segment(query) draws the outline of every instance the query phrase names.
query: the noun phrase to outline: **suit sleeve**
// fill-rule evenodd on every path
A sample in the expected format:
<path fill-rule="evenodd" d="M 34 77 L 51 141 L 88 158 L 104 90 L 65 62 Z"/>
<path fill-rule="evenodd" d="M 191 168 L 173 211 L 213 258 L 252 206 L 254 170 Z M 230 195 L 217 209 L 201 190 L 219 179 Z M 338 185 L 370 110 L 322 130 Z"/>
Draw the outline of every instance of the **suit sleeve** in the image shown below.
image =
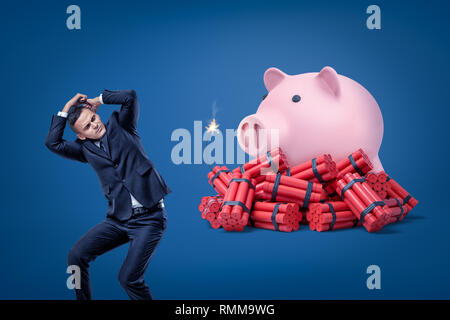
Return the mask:
<path fill-rule="evenodd" d="M 81 145 L 75 141 L 68 141 L 63 139 L 63 135 L 66 123 L 66 118 L 58 116 L 53 116 L 51 126 L 49 132 L 45 141 L 45 144 L 49 150 L 63 157 L 73 160 L 75 160 L 86 163 L 87 161 L 84 156 Z"/>
<path fill-rule="evenodd" d="M 135 90 L 119 90 L 115 91 L 107 90 L 103 90 L 102 97 L 104 104 L 120 104 L 121 108 L 119 114 L 119 124 L 124 128 L 130 132 L 137 135 L 137 124 L 139 116 L 140 108 L 139 104 Z"/>

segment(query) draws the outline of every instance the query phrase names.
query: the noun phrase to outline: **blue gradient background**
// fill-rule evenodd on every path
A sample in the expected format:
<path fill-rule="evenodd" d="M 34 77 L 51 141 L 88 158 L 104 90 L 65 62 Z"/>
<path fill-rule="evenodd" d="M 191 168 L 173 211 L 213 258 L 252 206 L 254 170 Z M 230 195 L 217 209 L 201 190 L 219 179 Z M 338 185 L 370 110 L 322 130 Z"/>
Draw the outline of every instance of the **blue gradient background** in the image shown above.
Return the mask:
<path fill-rule="evenodd" d="M 3 3 L 1 10 L 1 64 L 2 112 L 0 129 L 2 150 L 0 299 L 74 299 L 74 293 L 66 288 L 66 255 L 73 244 L 92 226 L 104 219 L 106 204 L 94 171 L 87 165 L 65 160 L 49 152 L 43 144 L 52 117 L 76 92 L 97 95 L 104 89 L 136 88 L 141 104 L 140 132 L 146 149 L 174 192 L 166 199 L 169 220 L 168 229 L 150 264 L 146 278 L 156 299 L 450 299 L 449 252 L 450 213 L 446 204 L 448 180 L 448 146 L 449 4 L 441 1 L 291 1 L 196 1 L 155 3 L 143 1 L 36 1 Z M 174 165 L 169 157 L 175 143 L 170 141 L 171 132 L 178 127 L 193 131 L 193 120 L 210 120 L 212 102 L 217 101 L 220 128 L 236 128 L 243 117 L 256 111 L 265 90 L 262 77 L 267 67 L 276 66 L 290 74 L 317 72 L 326 64 L 365 86 L 377 100 L 384 116 L 385 132 L 380 157 L 387 171 L 421 202 L 402 223 L 390 226 L 376 234 L 369 234 L 363 228 L 324 233 L 311 232 L 306 228 L 291 234 L 252 229 L 239 234 L 213 230 L 199 216 L 197 208 L 201 196 L 213 193 L 206 179 L 207 165 Z M 128 299 L 117 280 L 118 271 L 126 253 L 127 245 L 98 258 L 91 266 L 94 299 Z M 82 30 L 73 32 L 66 28 L 66 7 L 71 4 L 80 5 L 82 14 Z M 365 26 L 367 5 L 376 3 L 381 7 L 382 29 L 370 31 Z M 372 264 L 380 265 L 382 290 L 367 290 L 365 269 Z M 100 113 L 105 121 L 114 107 L 102 106 Z M 67 129 L 66 138 L 75 138 Z"/>

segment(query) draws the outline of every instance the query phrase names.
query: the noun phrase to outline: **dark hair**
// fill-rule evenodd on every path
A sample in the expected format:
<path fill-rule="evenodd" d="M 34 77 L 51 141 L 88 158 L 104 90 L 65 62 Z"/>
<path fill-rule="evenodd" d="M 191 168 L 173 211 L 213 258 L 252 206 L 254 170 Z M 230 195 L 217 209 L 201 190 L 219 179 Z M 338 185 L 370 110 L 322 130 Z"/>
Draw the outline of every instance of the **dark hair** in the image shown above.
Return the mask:
<path fill-rule="evenodd" d="M 75 122 L 77 121 L 83 109 L 85 109 L 86 108 L 82 105 L 71 107 L 68 114 L 67 120 L 71 129 L 76 132 L 78 131 L 74 128 L 74 126 Z"/>

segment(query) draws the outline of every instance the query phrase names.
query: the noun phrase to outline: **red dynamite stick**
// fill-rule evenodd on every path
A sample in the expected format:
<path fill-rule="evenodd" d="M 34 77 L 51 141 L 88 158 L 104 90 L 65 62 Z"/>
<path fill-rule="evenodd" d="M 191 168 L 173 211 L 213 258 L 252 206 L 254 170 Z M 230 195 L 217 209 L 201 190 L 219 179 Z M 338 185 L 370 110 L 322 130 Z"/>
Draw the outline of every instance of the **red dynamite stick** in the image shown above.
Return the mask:
<path fill-rule="evenodd" d="M 312 205 L 310 205 L 307 212 L 306 217 L 306 218 L 308 222 L 312 221 L 314 213 L 312 211 Z"/>
<path fill-rule="evenodd" d="M 342 229 L 353 228 L 354 226 L 354 222 L 350 221 L 345 221 L 343 222 L 336 222 L 334 225 L 332 230 L 330 230 L 330 224 L 317 224 L 316 227 L 316 231 L 320 232 L 327 231 L 337 230 Z"/>
<path fill-rule="evenodd" d="M 309 183 L 308 181 L 292 177 L 280 175 L 280 185 L 283 185 L 299 189 L 306 190 L 307 190 Z M 318 193 L 322 193 L 323 191 L 322 185 L 318 183 L 312 183 L 312 191 Z M 265 181 L 267 181 L 273 183 L 275 182 L 277 175 L 267 175 Z"/>
<path fill-rule="evenodd" d="M 213 197 L 209 199 L 205 207 L 205 208 L 209 208 L 207 209 L 214 212 L 218 212 L 220 208 L 220 202 L 217 198 Z"/>
<path fill-rule="evenodd" d="M 217 219 L 212 220 L 214 221 L 210 221 L 210 223 L 211 227 L 215 229 L 219 229 L 221 226 L 221 225 L 218 221 Z"/>
<path fill-rule="evenodd" d="M 300 223 L 303 217 L 302 218 L 302 214 L 300 210 L 294 210 L 293 217 L 294 218 L 293 225 L 293 231 L 297 231 L 300 227 Z"/>
<path fill-rule="evenodd" d="M 378 182 L 385 183 L 386 183 L 388 178 L 387 174 L 383 171 L 382 171 L 378 173 Z"/>
<path fill-rule="evenodd" d="M 247 197 L 245 204 L 246 207 L 250 209 L 252 205 L 254 200 L 255 190 L 251 188 L 250 188 L 248 192 Z M 248 224 L 249 217 L 249 213 L 248 213 L 244 211 L 242 214 L 242 216 L 240 222 L 239 222 L 242 227 L 243 227 Z M 254 180 L 251 180 L 252 183 L 254 183 Z"/>
<path fill-rule="evenodd" d="M 272 212 L 262 211 L 252 211 L 251 214 L 251 219 L 254 221 L 268 222 L 272 222 Z M 290 219 L 292 214 L 286 213 L 279 213 L 275 215 L 275 221 L 279 224 L 288 224 L 288 220 Z"/>
<path fill-rule="evenodd" d="M 201 212 L 203 212 L 205 206 L 204 205 L 200 203 L 198 207 L 198 210 Z"/>
<path fill-rule="evenodd" d="M 348 205 L 343 201 L 330 201 L 332 202 L 320 203 L 315 203 L 311 205 L 311 208 L 316 210 L 316 212 L 321 213 L 325 213 L 330 212 L 330 208 L 328 204 L 328 203 L 332 205 L 334 210 L 337 211 L 348 211 L 349 209 Z"/>
<path fill-rule="evenodd" d="M 214 212 L 210 212 L 206 213 L 206 220 L 211 222 L 212 221 L 216 219 L 216 213 Z"/>
<path fill-rule="evenodd" d="M 382 190 L 383 187 L 381 183 L 380 182 L 376 182 L 373 186 L 373 188 L 372 189 L 377 192 Z"/>
<path fill-rule="evenodd" d="M 336 218 L 335 222 L 350 221 L 355 221 L 355 217 L 352 211 L 337 211 L 339 212 L 335 212 L 336 216 Z M 332 223 L 333 219 L 333 215 L 330 213 L 324 213 L 317 215 L 319 217 L 318 222 L 320 224 L 327 224 Z"/>
<path fill-rule="evenodd" d="M 377 191 L 378 196 L 382 199 L 385 199 L 387 196 L 387 192 L 383 190 L 378 192 Z"/>
<path fill-rule="evenodd" d="M 253 210 L 256 210 L 273 212 L 273 211 L 275 207 L 278 203 L 274 202 L 262 202 L 258 201 L 254 203 Z M 294 210 L 295 206 L 296 205 L 292 203 L 288 203 L 286 204 L 282 204 L 278 206 L 278 212 L 283 213 L 289 212 Z"/>
<path fill-rule="evenodd" d="M 254 227 L 259 228 L 270 230 L 276 230 L 274 225 L 272 223 L 264 222 L 254 222 Z M 279 231 L 287 232 L 291 232 L 292 230 L 292 226 L 290 225 L 284 225 L 280 224 L 278 225 Z"/>
<path fill-rule="evenodd" d="M 314 231 L 316 228 L 316 223 L 312 221 L 309 223 L 310 230 Z"/>
<path fill-rule="evenodd" d="M 377 174 L 373 173 L 368 173 L 366 176 L 366 180 L 372 184 L 376 183 L 378 179 L 378 178 Z"/>
<path fill-rule="evenodd" d="M 223 226 L 224 225 L 227 223 L 225 219 L 224 219 L 219 216 L 219 217 L 216 218 L 217 220 L 220 224 L 221 225 Z"/>

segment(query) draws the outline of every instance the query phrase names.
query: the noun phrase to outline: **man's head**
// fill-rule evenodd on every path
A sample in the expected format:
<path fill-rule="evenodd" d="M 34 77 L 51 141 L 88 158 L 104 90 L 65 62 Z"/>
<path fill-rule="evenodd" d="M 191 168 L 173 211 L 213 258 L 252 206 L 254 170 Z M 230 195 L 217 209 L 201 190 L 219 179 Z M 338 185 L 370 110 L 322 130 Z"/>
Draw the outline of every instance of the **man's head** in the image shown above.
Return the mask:
<path fill-rule="evenodd" d="M 78 106 L 74 106 L 69 110 L 68 119 L 67 119 L 70 127 L 77 135 L 79 139 L 84 140 L 87 138 L 89 139 L 96 140 L 102 138 L 106 131 L 105 125 L 101 121 L 100 117 L 89 109 L 82 105 Z"/>

